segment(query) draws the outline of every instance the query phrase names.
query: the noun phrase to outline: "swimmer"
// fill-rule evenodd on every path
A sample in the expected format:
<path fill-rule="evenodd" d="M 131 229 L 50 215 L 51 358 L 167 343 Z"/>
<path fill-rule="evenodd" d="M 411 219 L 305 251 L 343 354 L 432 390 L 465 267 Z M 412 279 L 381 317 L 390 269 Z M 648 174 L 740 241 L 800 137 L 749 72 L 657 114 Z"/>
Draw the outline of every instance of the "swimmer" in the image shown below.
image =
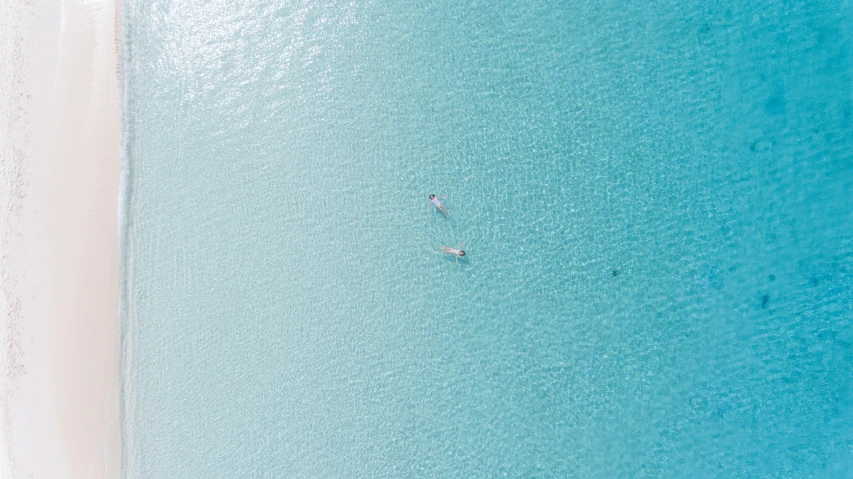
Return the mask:
<path fill-rule="evenodd" d="M 441 196 L 429 195 L 430 203 L 428 206 L 428 211 L 433 205 L 437 208 L 447 217 L 451 216 L 450 215 L 446 208 L 439 200 L 439 198 L 446 198 L 445 196 Z"/>
<path fill-rule="evenodd" d="M 456 262 L 458 263 L 458 258 L 465 256 L 466 252 L 461 249 L 462 245 L 460 245 L 459 248 L 455 248 L 444 246 L 439 246 L 443 253 L 451 254 L 456 256 Z"/>

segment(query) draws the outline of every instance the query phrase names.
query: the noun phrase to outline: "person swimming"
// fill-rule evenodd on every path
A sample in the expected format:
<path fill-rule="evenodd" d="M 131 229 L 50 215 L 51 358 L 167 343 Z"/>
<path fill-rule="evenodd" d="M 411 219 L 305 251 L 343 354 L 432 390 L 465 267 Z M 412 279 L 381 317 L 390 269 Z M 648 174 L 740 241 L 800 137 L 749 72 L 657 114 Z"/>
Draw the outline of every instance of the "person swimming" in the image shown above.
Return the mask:
<path fill-rule="evenodd" d="M 430 203 L 427 208 L 429 212 L 429 210 L 433 205 L 437 208 L 447 217 L 451 216 L 450 215 L 445 206 L 439 200 L 439 198 L 447 198 L 444 196 L 429 195 Z"/>
<path fill-rule="evenodd" d="M 456 256 L 456 261 L 458 264 L 458 259 L 466 255 L 465 251 L 461 250 L 462 245 L 460 245 L 459 248 L 455 248 L 444 246 L 439 246 L 443 253 L 452 254 Z"/>

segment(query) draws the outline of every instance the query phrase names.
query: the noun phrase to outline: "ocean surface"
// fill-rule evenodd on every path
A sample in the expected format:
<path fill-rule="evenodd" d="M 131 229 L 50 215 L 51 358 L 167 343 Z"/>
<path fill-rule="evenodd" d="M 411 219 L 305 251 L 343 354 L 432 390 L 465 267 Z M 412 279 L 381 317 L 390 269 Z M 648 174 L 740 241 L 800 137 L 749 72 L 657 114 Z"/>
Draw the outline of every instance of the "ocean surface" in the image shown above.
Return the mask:
<path fill-rule="evenodd" d="M 124 465 L 126 478 L 315 478 L 560 477 L 597 478 L 845 478 L 853 476 L 853 3 L 849 1 L 504 1 L 215 1 L 125 0 L 126 164 L 122 317 Z M 427 208 L 429 194 L 444 195 L 450 218 Z M 462 244 L 468 254 L 457 262 L 437 248 Z"/>

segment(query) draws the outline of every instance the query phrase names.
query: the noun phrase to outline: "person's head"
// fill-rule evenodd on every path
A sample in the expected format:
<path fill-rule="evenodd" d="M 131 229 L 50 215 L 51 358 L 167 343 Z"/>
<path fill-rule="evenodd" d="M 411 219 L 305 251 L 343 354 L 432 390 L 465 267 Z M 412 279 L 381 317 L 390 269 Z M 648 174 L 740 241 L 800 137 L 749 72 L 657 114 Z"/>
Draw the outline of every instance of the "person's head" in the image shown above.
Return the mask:
<path fill-rule="evenodd" d="M 459 253 L 460 258 L 461 256 L 465 256 L 466 253 L 464 252 L 466 251 L 460 250 Z"/>
<path fill-rule="evenodd" d="M 429 195 L 429 199 L 431 200 L 435 199 L 435 195 Z"/>

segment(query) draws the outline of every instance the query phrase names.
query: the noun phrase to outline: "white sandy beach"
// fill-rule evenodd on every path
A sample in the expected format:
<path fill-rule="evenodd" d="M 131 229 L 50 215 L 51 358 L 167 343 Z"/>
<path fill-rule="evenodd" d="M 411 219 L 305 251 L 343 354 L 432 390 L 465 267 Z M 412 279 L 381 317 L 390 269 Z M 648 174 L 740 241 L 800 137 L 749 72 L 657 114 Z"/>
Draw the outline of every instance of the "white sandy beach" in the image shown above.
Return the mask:
<path fill-rule="evenodd" d="M 117 209 L 120 168 L 120 105 L 117 36 L 117 7 L 113 0 L 11 0 L 0 5 L 0 156 L 0 251 L 2 258 L 0 308 L 4 345 L 2 359 L 2 440 L 1 477 L 66 478 L 120 476 L 119 333 L 117 311 L 119 276 Z"/>

